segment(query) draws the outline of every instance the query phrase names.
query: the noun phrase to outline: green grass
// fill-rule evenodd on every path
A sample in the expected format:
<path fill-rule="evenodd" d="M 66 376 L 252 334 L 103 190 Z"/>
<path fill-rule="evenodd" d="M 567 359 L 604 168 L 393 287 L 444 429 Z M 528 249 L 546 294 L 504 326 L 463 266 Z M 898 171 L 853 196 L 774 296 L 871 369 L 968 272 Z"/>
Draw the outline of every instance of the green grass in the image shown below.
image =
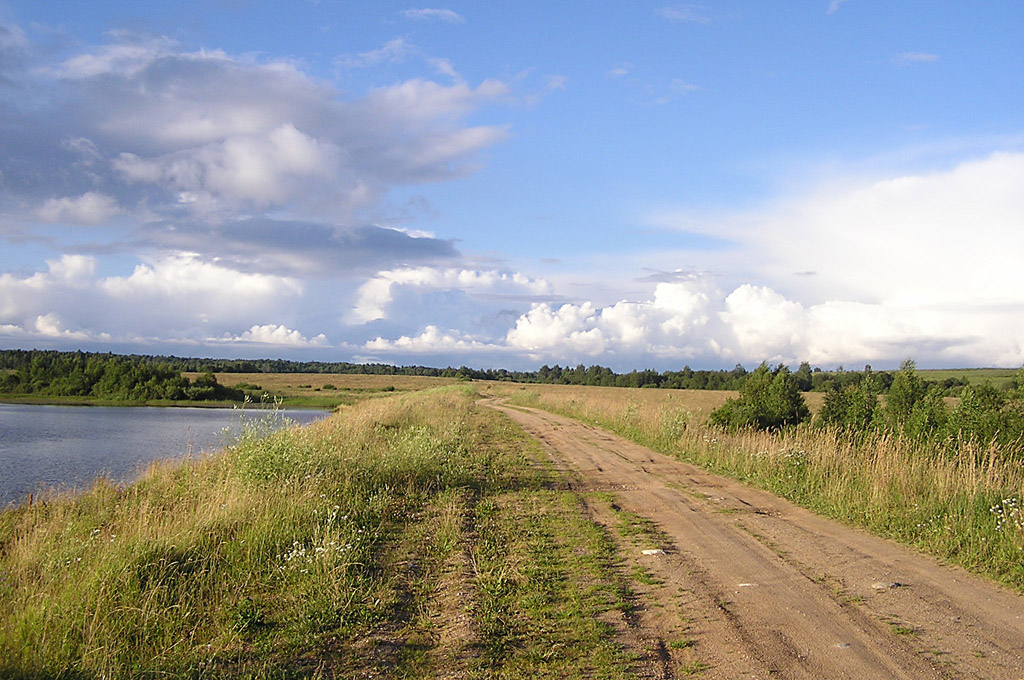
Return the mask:
<path fill-rule="evenodd" d="M 218 455 L 177 465 L 157 465 L 139 482 L 123 490 L 102 482 L 77 497 L 57 497 L 0 513 L 0 676 L 16 678 L 229 678 L 382 677 L 629 677 L 634 659 L 616 640 L 614 621 L 622 621 L 631 606 L 630 584 L 608 531 L 590 519 L 579 497 L 565 485 L 519 428 L 497 413 L 475 406 L 472 388 L 456 387 L 369 400 L 312 426 L 272 432 L 273 422 L 250 423 L 237 443 Z"/>
<path fill-rule="evenodd" d="M 999 389 L 1011 387 L 1020 368 L 977 368 L 975 369 L 918 369 L 918 372 L 924 380 L 940 382 L 950 378 L 958 378 L 967 380 L 972 385 L 979 385 L 987 383 Z"/>

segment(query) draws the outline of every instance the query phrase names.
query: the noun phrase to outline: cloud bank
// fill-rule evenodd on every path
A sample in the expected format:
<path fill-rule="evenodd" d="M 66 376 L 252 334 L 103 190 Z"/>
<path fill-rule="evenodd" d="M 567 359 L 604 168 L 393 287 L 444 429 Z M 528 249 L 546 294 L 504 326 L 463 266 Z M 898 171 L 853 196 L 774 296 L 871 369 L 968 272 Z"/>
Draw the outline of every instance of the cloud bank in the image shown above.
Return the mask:
<path fill-rule="evenodd" d="M 106 229 L 102 237 L 108 249 L 188 251 L 210 261 L 227 256 L 240 267 L 259 268 L 263 260 L 251 251 L 274 252 L 275 263 L 324 270 L 325 251 L 339 258 L 336 269 L 362 261 L 367 268 L 451 259 L 456 254 L 450 243 L 427 237 L 413 239 L 383 225 L 382 200 L 395 187 L 447 181 L 473 171 L 478 153 L 508 137 L 503 125 L 465 125 L 464 118 L 511 96 L 508 84 L 488 79 L 474 86 L 460 79 L 446 85 L 419 77 L 372 89 L 360 96 L 345 95 L 334 86 L 307 75 L 293 62 L 230 55 L 220 50 L 187 50 L 172 40 L 116 32 L 110 44 L 96 46 L 48 65 L 20 31 L 7 28 L 4 48 L 15 55 L 0 60 L 0 81 L 18 84 L 1 92 L 0 142 L 3 146 L 0 235 L 25 234 L 33 223 Z M 409 45 L 387 42 L 380 53 L 392 55 Z M 359 257 L 344 257 L 358 249 Z"/>
<path fill-rule="evenodd" d="M 681 274 L 656 283 L 649 297 L 601 305 L 586 300 L 561 304 L 539 301 L 508 322 L 506 330 L 483 337 L 464 328 L 429 326 L 420 335 L 404 335 L 393 341 L 378 337 L 364 347 L 381 355 L 399 352 L 441 356 L 457 341 L 468 354 L 513 356 L 534 362 L 603 363 L 624 368 L 645 364 L 659 366 L 806 361 L 821 365 L 893 364 L 912 355 L 924 365 L 1019 365 L 1024 362 L 1024 271 L 1017 262 L 1024 249 L 1024 193 L 1024 154 L 996 153 L 943 171 L 884 179 L 839 181 L 743 214 L 696 215 L 682 210 L 651 216 L 650 223 L 727 240 L 732 246 L 719 251 L 674 253 L 674 258 L 701 263 L 707 274 Z M 386 297 L 374 307 L 377 317 L 386 315 Z"/>

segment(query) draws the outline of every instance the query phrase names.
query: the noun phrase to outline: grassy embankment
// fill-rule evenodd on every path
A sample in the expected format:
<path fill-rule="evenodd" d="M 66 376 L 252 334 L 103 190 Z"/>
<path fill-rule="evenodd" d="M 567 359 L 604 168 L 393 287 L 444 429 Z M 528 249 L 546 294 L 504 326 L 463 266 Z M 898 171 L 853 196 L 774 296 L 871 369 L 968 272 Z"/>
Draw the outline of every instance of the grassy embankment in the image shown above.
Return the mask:
<path fill-rule="evenodd" d="M 366 401 L 315 425 L 268 434 L 257 424 L 225 452 L 193 462 L 155 465 L 140 482 L 121 490 L 99 481 L 90 491 L 0 513 L 0 676 L 14 678 L 153 678 L 430 677 L 627 677 L 637 658 L 616 641 L 636 602 L 614 534 L 591 520 L 582 502 L 519 429 L 498 413 L 475 405 L 471 387 L 450 387 Z M 689 646 L 679 645 L 680 662 L 700 667 Z"/>
<path fill-rule="evenodd" d="M 770 491 L 821 514 L 903 542 L 978 573 L 994 578 L 1024 591 L 1024 460 L 1007 455 L 995 446 L 985 447 L 963 444 L 950 454 L 899 437 L 875 435 L 854 439 L 838 433 L 805 426 L 779 434 L 751 431 L 729 434 L 710 425 L 707 415 L 730 395 L 725 393 L 661 390 L 627 390 L 532 385 L 528 386 L 492 386 L 488 390 L 510 396 L 514 403 L 537 406 L 597 424 L 647 446 Z"/>

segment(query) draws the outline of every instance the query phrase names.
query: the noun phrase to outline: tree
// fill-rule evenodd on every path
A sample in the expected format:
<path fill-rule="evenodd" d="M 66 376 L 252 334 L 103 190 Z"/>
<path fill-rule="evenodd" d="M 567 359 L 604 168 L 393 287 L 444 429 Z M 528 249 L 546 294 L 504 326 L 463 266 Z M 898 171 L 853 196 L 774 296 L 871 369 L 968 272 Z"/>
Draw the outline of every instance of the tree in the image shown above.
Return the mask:
<path fill-rule="evenodd" d="M 813 386 L 813 378 L 811 366 L 808 362 L 802 362 L 794 374 L 794 376 L 801 391 L 806 392 L 811 390 Z"/>
<path fill-rule="evenodd" d="M 926 389 L 921 379 L 916 373 L 916 367 L 913 360 L 907 359 L 902 362 L 899 371 L 894 378 L 887 395 L 884 413 L 887 424 L 895 430 L 905 430 L 910 420 L 916 405 L 925 397 Z"/>
<path fill-rule="evenodd" d="M 780 365 L 773 372 L 763 362 L 753 373 L 749 374 L 745 383 L 740 389 L 738 398 L 728 400 L 724 405 L 711 413 L 712 422 L 733 429 L 749 426 L 767 430 L 774 430 L 789 425 L 798 424 L 810 418 L 810 412 L 799 389 L 796 379 L 787 367 Z"/>

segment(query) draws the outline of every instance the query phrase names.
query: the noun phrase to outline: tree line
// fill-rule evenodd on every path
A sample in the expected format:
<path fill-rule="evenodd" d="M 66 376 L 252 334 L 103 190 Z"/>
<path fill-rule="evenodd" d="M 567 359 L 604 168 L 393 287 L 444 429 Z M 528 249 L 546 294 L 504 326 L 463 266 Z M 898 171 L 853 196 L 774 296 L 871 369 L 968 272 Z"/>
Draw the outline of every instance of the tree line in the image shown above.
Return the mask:
<path fill-rule="evenodd" d="M 140 357 L 78 352 L 0 350 L 0 393 L 62 397 L 89 397 L 114 401 L 197 401 L 220 400 L 241 401 L 245 395 L 241 390 L 229 388 L 219 384 L 212 372 L 204 371 L 192 381 L 181 375 L 181 370 L 168 363 Z"/>
<path fill-rule="evenodd" d="M 544 365 L 535 371 L 514 371 L 506 369 L 475 369 L 464 366 L 440 368 L 369 363 L 298 361 L 278 359 L 233 359 L 185 358 L 175 356 L 74 352 L 47 350 L 0 350 L 0 393 L 32 393 L 59 396 L 92 396 L 110 399 L 152 400 L 159 399 L 234 399 L 227 387 L 211 384 L 212 373 L 297 373 L 425 376 L 512 382 L 616 387 L 713 390 L 740 390 L 753 376 L 739 363 L 732 369 L 713 370 L 684 368 L 660 372 L 650 369 L 618 373 L 601 365 L 553 366 Z M 799 391 L 827 391 L 860 385 L 867 375 L 879 394 L 887 392 L 896 377 L 894 372 L 874 371 L 868 366 L 862 371 L 824 371 L 803 361 L 795 371 L 789 372 Z M 951 378 L 940 382 L 923 380 L 926 390 L 941 390 L 943 396 L 956 396 L 969 384 L 964 378 Z M 211 374 L 190 382 L 179 375 L 185 373 Z"/>
<path fill-rule="evenodd" d="M 952 449 L 964 443 L 986 446 L 996 443 L 1005 451 L 1024 456 L 1024 369 L 1018 371 L 1012 388 L 1001 390 L 987 384 L 962 387 L 954 406 L 947 402 L 944 383 L 923 381 L 912 360 L 906 360 L 899 370 L 885 379 L 868 369 L 858 375 L 829 382 L 823 406 L 813 421 L 815 426 L 838 429 L 854 436 L 887 432 Z M 747 427 L 772 430 L 808 422 L 811 418 L 795 374 L 780 365 L 773 370 L 763 363 L 741 387 L 738 396 L 711 413 L 712 421 L 731 430 Z"/>

